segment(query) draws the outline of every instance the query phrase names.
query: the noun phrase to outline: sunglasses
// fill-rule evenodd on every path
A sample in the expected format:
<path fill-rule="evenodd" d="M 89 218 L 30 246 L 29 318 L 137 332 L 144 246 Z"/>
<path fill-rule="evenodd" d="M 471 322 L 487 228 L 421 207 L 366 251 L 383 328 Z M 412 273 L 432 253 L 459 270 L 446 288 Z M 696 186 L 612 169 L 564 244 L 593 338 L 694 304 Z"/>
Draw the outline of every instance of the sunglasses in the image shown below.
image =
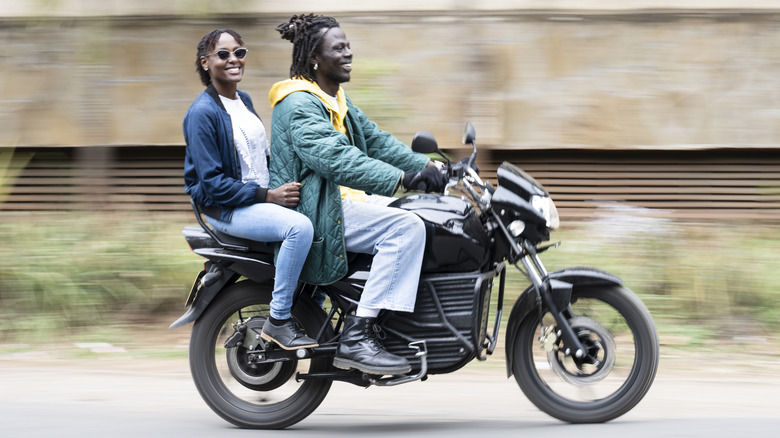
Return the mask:
<path fill-rule="evenodd" d="M 234 54 L 237 59 L 242 59 L 246 57 L 247 52 L 246 48 L 241 47 L 236 49 L 232 52 L 226 49 L 220 49 L 215 52 L 211 54 L 205 55 L 208 56 L 217 55 L 220 59 L 224 61 L 229 59 L 231 54 Z"/>

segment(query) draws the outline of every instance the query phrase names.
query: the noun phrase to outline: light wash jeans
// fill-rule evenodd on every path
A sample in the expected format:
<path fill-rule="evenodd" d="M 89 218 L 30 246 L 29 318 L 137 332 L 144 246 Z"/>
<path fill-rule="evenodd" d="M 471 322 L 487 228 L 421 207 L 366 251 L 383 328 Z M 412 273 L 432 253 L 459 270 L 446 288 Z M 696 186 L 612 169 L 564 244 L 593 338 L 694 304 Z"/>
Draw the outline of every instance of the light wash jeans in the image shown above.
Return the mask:
<path fill-rule="evenodd" d="M 373 309 L 385 309 L 410 312 L 414 309 L 426 238 L 424 222 L 415 214 L 401 209 L 385 206 L 395 199 L 381 196 L 370 195 L 365 202 L 355 202 L 347 199 L 342 201 L 344 233 L 347 251 L 374 255 L 368 279 L 360 299 L 360 306 Z"/>
<path fill-rule="evenodd" d="M 282 241 L 275 267 L 275 280 L 270 307 L 270 315 L 277 319 L 286 319 L 291 317 L 292 300 L 299 276 L 313 240 L 313 226 L 307 217 L 291 209 L 272 203 L 259 203 L 244 207 L 236 208 L 233 212 L 230 223 L 209 217 L 208 221 L 218 230 L 237 237 L 264 242 Z"/>

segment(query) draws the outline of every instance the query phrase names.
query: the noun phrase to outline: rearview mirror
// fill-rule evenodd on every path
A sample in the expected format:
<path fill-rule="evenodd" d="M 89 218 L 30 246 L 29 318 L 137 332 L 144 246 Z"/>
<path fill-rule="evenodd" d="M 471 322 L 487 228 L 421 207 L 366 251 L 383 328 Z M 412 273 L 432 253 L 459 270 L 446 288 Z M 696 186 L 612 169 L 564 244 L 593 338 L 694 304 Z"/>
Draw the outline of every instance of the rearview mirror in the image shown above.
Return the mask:
<path fill-rule="evenodd" d="M 419 153 L 426 154 L 437 152 L 439 150 L 437 142 L 432 133 L 428 131 L 421 131 L 416 133 L 413 139 L 411 144 L 412 150 Z"/>
<path fill-rule="evenodd" d="M 474 143 L 476 135 L 475 130 L 472 124 L 471 123 L 467 123 L 464 130 L 463 139 L 463 144 L 469 144 Z"/>

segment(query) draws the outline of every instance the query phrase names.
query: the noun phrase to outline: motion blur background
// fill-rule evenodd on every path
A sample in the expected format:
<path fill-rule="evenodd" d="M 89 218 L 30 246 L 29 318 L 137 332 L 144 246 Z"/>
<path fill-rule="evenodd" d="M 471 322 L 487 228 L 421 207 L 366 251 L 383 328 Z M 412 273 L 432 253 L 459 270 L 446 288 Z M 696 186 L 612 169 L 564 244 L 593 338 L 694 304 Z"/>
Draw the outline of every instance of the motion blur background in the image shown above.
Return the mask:
<path fill-rule="evenodd" d="M 194 71 L 195 45 L 208 30 L 230 27 L 240 32 L 249 50 L 241 88 L 250 93 L 267 128 L 272 118 L 266 95 L 273 83 L 288 77 L 292 46 L 273 29 L 292 14 L 308 11 L 336 16 L 350 40 L 354 54 L 353 80 L 344 86 L 354 102 L 386 130 L 408 143 L 416 130 L 432 130 L 441 146 L 457 156 L 467 153 L 459 143 L 464 122 L 474 123 L 480 154 L 477 162 L 489 180 L 504 159 L 524 168 L 548 187 L 562 214 L 563 228 L 551 238 L 564 246 L 544 254 L 552 270 L 575 264 L 593 265 L 615 272 L 646 301 L 658 324 L 664 356 L 702 352 L 762 353 L 751 362 L 776 366 L 780 360 L 775 348 L 780 327 L 778 220 L 780 216 L 780 0 L 622 0 L 354 1 L 273 0 L 4 0 L 0 6 L 0 340 L 0 354 L 69 338 L 129 343 L 122 327 L 145 327 L 160 337 L 177 314 L 202 261 L 188 250 L 179 230 L 194 221 L 182 185 L 182 116 L 202 87 Z M 525 286 L 518 275 L 510 292 L 517 295 Z"/>

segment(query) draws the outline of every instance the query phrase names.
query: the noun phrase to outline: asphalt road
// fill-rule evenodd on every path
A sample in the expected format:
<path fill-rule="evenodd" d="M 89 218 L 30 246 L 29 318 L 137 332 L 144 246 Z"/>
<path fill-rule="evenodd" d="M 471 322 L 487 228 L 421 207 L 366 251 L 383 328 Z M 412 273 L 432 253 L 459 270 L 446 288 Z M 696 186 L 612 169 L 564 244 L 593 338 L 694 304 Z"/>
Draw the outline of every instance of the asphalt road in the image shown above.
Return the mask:
<path fill-rule="evenodd" d="M 383 436 L 462 437 L 554 436 L 645 437 L 703 437 L 776 436 L 780 427 L 780 368 L 774 365 L 757 367 L 743 366 L 738 369 L 708 365 L 706 360 L 680 362 L 663 358 L 656 382 L 644 400 L 628 414 L 609 423 L 593 425 L 569 425 L 551 418 L 530 404 L 512 380 L 506 378 L 501 361 L 493 359 L 448 375 L 433 376 L 427 381 L 393 387 L 364 389 L 337 382 L 322 405 L 307 419 L 284 431 L 255 431 L 238 429 L 214 415 L 200 398 L 191 380 L 186 359 L 142 359 L 120 354 L 67 360 L 48 357 L 44 352 L 29 356 L 0 355 L 0 437 L 210 437 L 253 436 L 272 437 Z"/>

